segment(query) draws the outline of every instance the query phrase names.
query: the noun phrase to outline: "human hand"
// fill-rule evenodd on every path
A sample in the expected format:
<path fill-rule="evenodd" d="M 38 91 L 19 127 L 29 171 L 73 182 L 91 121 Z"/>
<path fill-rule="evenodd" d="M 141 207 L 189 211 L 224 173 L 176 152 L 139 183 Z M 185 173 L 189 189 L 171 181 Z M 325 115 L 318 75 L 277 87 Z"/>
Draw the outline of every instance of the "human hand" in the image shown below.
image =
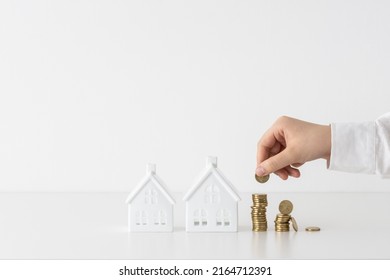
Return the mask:
<path fill-rule="evenodd" d="M 331 130 L 330 126 L 311 123 L 284 116 L 277 119 L 277 121 L 266 131 L 257 144 L 257 162 L 256 175 L 261 176 L 274 173 L 284 180 L 288 179 L 289 176 L 298 178 L 300 176 L 300 172 L 298 168 L 306 162 L 321 158 L 328 160 L 329 162 L 331 150 Z"/>

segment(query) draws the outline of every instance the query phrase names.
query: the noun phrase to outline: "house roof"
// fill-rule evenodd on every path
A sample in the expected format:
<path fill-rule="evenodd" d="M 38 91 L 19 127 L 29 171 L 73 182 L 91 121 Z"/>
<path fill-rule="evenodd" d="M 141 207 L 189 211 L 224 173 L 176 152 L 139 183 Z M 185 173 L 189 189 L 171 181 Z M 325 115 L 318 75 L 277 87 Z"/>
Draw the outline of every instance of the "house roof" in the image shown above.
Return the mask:
<path fill-rule="evenodd" d="M 242 199 L 238 196 L 238 192 L 233 185 L 223 174 L 216 166 L 216 164 L 209 164 L 201 174 L 200 178 L 198 180 L 188 191 L 183 198 L 184 201 L 188 201 L 192 196 L 198 189 L 206 180 L 209 176 L 214 175 L 221 184 L 234 200 L 238 201 Z"/>
<path fill-rule="evenodd" d="M 167 190 L 167 186 L 166 185 L 159 176 L 155 173 L 155 169 L 152 171 L 147 173 L 146 175 L 141 181 L 134 189 L 129 195 L 126 200 L 127 205 L 128 204 L 132 202 L 132 201 L 148 183 L 150 181 L 152 181 L 156 187 L 156 188 L 160 190 L 160 191 L 171 204 L 175 204 L 175 200 L 173 198 L 169 193 Z"/>

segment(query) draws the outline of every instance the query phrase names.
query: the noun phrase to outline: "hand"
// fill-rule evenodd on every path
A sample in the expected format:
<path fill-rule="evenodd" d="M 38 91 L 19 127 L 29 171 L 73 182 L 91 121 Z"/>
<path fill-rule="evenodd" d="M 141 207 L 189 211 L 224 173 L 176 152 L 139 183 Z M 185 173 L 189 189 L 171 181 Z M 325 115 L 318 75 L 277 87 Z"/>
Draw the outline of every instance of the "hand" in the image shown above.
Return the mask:
<path fill-rule="evenodd" d="M 259 141 L 257 147 L 257 162 L 256 175 L 261 176 L 274 173 L 285 181 L 289 176 L 294 177 L 300 177 L 300 172 L 298 168 L 306 162 L 321 158 L 328 160 L 329 162 L 331 150 L 331 130 L 330 126 L 311 123 L 288 117 L 282 116 L 266 132 Z"/>

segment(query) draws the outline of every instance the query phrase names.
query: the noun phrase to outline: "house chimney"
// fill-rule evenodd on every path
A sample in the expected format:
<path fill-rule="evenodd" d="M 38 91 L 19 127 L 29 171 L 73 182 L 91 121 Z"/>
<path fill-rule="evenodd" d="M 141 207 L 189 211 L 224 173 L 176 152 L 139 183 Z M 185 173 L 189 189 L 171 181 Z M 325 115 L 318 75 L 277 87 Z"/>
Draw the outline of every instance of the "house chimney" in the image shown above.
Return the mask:
<path fill-rule="evenodd" d="M 150 163 L 147 164 L 146 172 L 147 170 L 147 174 L 155 174 L 156 172 L 156 164 Z"/>
<path fill-rule="evenodd" d="M 207 158 L 207 166 L 211 166 L 210 165 L 216 168 L 217 166 L 217 157 L 209 156 Z"/>

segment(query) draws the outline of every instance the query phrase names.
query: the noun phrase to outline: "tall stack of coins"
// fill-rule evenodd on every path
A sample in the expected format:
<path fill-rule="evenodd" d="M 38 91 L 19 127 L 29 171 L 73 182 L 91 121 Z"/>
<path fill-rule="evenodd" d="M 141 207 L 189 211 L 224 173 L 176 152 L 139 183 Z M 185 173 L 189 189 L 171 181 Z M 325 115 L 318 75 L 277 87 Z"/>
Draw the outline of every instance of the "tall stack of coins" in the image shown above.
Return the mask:
<path fill-rule="evenodd" d="M 298 227 L 295 219 L 290 215 L 293 209 L 293 204 L 288 200 L 283 200 L 279 205 L 279 209 L 280 213 L 276 215 L 275 224 L 275 231 L 280 232 L 285 232 L 289 231 L 290 224 L 290 220 L 292 222 L 294 230 L 298 232 Z"/>
<path fill-rule="evenodd" d="M 253 206 L 251 206 L 252 210 L 251 214 L 252 216 L 252 230 L 257 232 L 260 231 L 267 231 L 266 206 L 267 208 L 268 204 L 267 199 L 267 194 L 252 194 L 252 196 Z"/>

